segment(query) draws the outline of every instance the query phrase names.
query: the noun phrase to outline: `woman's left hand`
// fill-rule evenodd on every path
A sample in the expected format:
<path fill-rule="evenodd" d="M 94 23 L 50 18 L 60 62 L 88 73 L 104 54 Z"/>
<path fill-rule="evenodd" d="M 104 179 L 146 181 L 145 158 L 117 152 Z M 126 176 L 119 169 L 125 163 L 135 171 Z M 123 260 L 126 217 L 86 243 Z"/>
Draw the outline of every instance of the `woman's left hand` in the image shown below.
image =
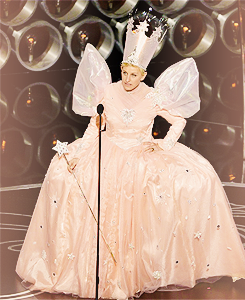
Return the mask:
<path fill-rule="evenodd" d="M 157 143 L 151 142 L 143 142 L 142 144 L 143 152 L 147 152 L 148 153 L 150 152 L 162 150 Z"/>
<path fill-rule="evenodd" d="M 69 163 L 68 167 L 67 167 L 69 172 L 72 173 L 72 172 L 76 166 L 79 160 L 78 158 L 74 158 L 70 160 Z"/>

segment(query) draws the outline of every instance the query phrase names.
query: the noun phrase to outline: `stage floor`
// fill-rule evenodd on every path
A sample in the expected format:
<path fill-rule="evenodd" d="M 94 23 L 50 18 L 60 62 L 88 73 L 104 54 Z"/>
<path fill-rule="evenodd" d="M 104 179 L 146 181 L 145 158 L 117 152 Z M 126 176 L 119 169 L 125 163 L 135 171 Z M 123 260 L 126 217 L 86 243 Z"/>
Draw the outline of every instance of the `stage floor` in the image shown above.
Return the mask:
<path fill-rule="evenodd" d="M 50 299 L 62 300 L 75 299 L 71 295 L 53 294 L 27 291 L 21 284 L 21 280 L 15 272 L 15 267 L 20 249 L 24 239 L 38 195 L 41 186 L 26 186 L 4 189 L 0 192 L 1 200 L 1 224 L 0 239 L 1 265 L 1 278 L 0 283 L 1 289 L 0 296 L 0 300 L 35 299 L 43 300 Z M 192 289 L 178 292 L 156 292 L 152 294 L 144 294 L 139 299 L 245 299 L 245 280 L 240 280 L 233 283 L 231 279 L 225 277 L 213 284 L 201 283 Z M 226 191 L 232 207 L 233 215 L 244 244 L 245 242 L 245 207 L 244 198 L 245 188 L 236 189 L 234 188 L 227 188 Z"/>

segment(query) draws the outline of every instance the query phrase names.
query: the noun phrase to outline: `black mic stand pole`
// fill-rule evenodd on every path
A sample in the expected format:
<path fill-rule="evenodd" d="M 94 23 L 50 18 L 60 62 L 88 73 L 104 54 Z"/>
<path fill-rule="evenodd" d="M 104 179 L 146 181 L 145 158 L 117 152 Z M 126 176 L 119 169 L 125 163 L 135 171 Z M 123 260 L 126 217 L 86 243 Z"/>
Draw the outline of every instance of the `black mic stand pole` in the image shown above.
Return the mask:
<path fill-rule="evenodd" d="M 97 222 L 98 220 L 97 227 L 97 254 L 96 273 L 96 300 L 98 300 L 99 280 L 99 234 L 100 226 L 99 228 L 100 220 L 100 182 L 101 164 L 101 116 L 103 112 L 104 108 L 102 104 L 99 104 L 97 107 L 97 111 L 99 115 L 99 150 L 98 169 L 98 217 Z"/>

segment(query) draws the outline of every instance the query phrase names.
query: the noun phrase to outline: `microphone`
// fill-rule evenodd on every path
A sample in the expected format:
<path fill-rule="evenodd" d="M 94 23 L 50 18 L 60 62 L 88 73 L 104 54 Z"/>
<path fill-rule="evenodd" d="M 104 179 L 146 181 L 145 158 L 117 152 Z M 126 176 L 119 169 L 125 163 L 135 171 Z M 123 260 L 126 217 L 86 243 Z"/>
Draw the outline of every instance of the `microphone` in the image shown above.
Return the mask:
<path fill-rule="evenodd" d="M 99 149 L 99 154 L 98 159 L 99 157 L 98 172 L 98 209 L 97 228 L 97 251 L 96 270 L 96 300 L 99 299 L 98 295 L 99 277 L 99 243 L 100 219 L 100 190 L 101 166 L 101 123 L 102 115 L 104 108 L 105 107 L 101 104 L 100 103 L 97 107 L 97 112 L 99 115 L 99 139 L 98 143 Z"/>
<path fill-rule="evenodd" d="M 104 110 L 104 106 L 101 104 L 100 103 L 97 107 L 97 112 L 100 116 L 102 114 Z"/>

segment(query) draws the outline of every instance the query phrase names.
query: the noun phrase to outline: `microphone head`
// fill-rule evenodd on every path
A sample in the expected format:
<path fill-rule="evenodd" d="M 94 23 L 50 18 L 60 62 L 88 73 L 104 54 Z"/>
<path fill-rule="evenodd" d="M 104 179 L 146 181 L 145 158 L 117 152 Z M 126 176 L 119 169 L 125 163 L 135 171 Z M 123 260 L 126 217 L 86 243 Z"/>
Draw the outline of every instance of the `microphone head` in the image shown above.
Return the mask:
<path fill-rule="evenodd" d="M 97 113 L 100 115 L 103 113 L 104 107 L 102 104 L 99 104 L 97 107 Z"/>

